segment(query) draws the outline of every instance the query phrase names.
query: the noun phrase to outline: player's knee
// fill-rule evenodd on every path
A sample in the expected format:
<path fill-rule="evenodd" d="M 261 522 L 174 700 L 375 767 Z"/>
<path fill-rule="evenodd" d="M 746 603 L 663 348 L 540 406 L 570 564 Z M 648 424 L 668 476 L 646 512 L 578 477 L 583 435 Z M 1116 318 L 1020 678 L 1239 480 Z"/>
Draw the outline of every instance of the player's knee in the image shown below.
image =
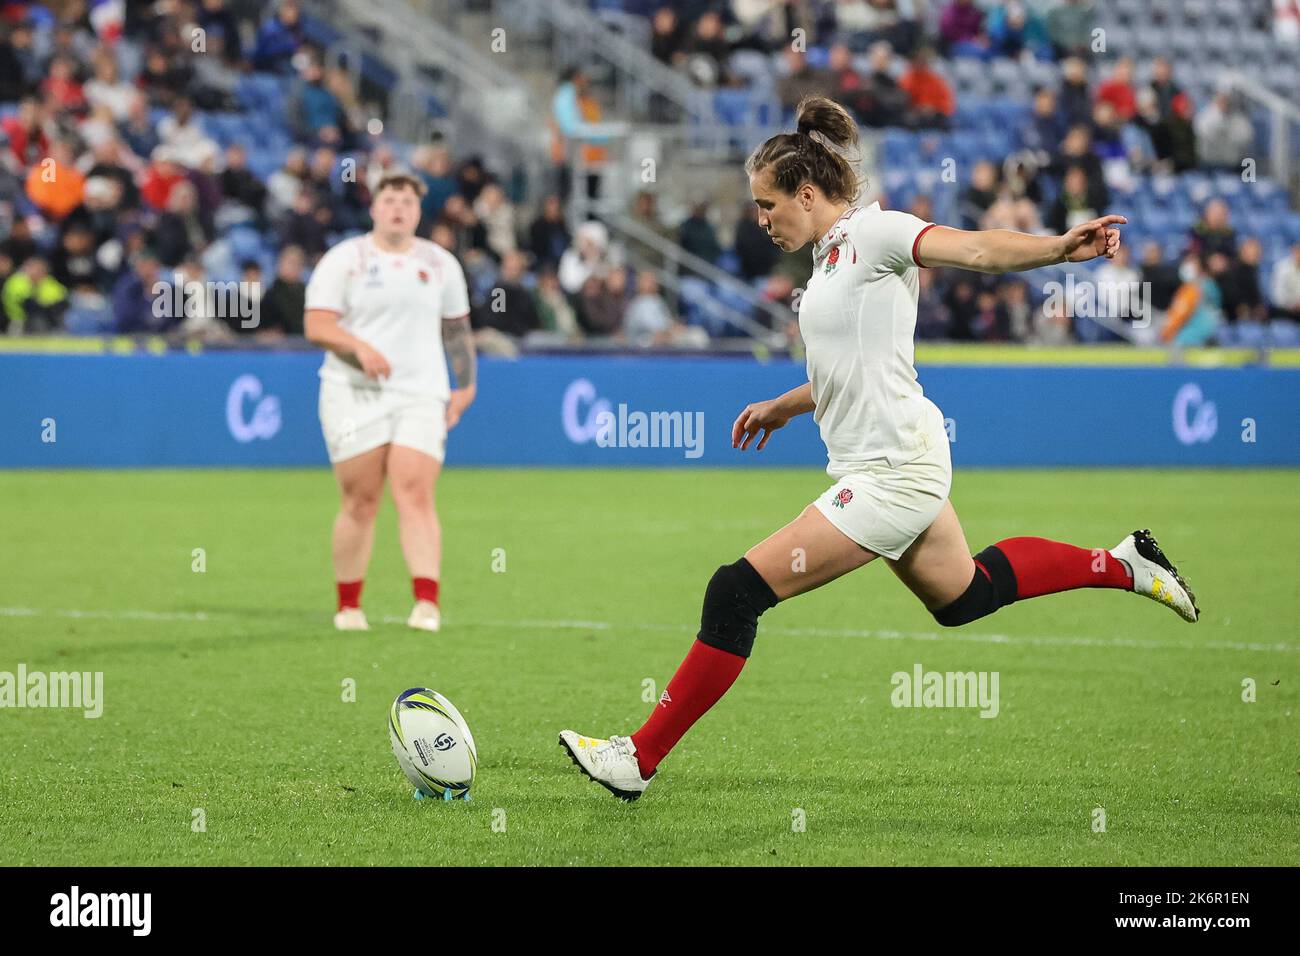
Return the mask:
<path fill-rule="evenodd" d="M 369 489 L 351 489 L 344 492 L 342 505 L 345 513 L 354 521 L 364 524 L 372 523 L 377 515 L 381 500 L 381 492 Z"/>
<path fill-rule="evenodd" d="M 750 655 L 755 638 L 758 618 L 763 612 L 776 604 L 778 599 L 768 584 L 744 557 L 734 563 L 718 568 L 709 582 L 704 599 L 699 640 L 706 645 L 746 658 Z"/>
<path fill-rule="evenodd" d="M 1016 581 L 1010 565 L 1005 556 L 995 547 L 990 546 L 974 557 L 977 564 L 971 581 L 963 594 L 946 606 L 932 612 L 937 622 L 946 627 L 961 626 L 988 615 L 1016 600 Z"/>
<path fill-rule="evenodd" d="M 395 505 L 399 510 L 408 511 L 420 511 L 431 510 L 433 506 L 433 489 L 424 481 L 399 481 L 392 484 L 392 491 Z"/>

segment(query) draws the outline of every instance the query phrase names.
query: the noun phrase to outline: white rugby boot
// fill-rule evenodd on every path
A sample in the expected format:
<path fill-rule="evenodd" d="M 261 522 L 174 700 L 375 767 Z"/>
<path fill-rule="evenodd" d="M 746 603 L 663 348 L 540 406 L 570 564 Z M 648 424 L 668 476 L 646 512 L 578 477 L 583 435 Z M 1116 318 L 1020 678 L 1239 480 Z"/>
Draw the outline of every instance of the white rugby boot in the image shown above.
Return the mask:
<path fill-rule="evenodd" d="M 426 600 L 421 600 L 416 602 L 407 622 L 407 627 L 433 632 L 440 631 L 440 610 L 437 604 Z"/>
<path fill-rule="evenodd" d="M 1110 551 L 1113 556 L 1125 562 L 1133 576 L 1134 592 L 1167 605 L 1188 622 L 1197 622 L 1200 613 L 1192 591 L 1173 565 L 1164 554 L 1149 530 L 1143 529 L 1132 533 Z"/>
<path fill-rule="evenodd" d="M 563 730 L 559 736 L 559 741 L 576 765 L 592 780 L 600 784 L 624 801 L 634 801 L 640 797 L 654 777 L 643 780 L 635 754 L 637 749 L 630 738 L 615 735 L 608 739 L 586 737 L 570 730 Z"/>
<path fill-rule="evenodd" d="M 369 626 L 365 614 L 360 607 L 348 607 L 337 612 L 334 616 L 334 625 L 337 630 L 344 631 L 369 631 Z"/>

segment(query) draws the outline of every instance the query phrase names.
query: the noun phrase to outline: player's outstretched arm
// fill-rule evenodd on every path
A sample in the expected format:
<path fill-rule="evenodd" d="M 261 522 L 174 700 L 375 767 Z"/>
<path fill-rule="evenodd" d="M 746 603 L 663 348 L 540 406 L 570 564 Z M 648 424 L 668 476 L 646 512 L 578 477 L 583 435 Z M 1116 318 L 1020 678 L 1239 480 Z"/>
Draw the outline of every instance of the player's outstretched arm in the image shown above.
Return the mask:
<path fill-rule="evenodd" d="M 733 447 L 745 451 L 756 434 L 763 432 L 755 450 L 763 450 L 772 432 L 784 426 L 793 417 L 813 411 L 815 407 L 812 397 L 811 383 L 805 383 L 775 399 L 747 405 L 733 425 L 732 439 Z"/>
<path fill-rule="evenodd" d="M 1082 262 L 1101 256 L 1112 259 L 1120 246 L 1120 230 L 1114 227 L 1128 222 L 1124 216 L 1109 215 L 1080 224 L 1061 236 L 1049 237 L 1037 236 L 1006 230 L 969 231 L 940 226 L 926 230 L 919 240 L 916 257 L 919 264 L 932 267 L 947 266 L 994 274 L 1021 271 L 1067 262 Z"/>

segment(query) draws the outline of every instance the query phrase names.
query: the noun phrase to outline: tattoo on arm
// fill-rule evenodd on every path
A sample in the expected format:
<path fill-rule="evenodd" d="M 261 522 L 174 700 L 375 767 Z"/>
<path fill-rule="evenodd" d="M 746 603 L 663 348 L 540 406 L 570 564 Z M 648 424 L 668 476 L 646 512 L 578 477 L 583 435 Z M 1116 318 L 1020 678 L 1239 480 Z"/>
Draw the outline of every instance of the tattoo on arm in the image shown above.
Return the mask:
<path fill-rule="evenodd" d="M 442 337 L 445 352 L 451 366 L 457 389 L 466 388 L 475 385 L 476 369 L 476 354 L 468 315 L 451 318 L 443 318 L 442 323 Z"/>

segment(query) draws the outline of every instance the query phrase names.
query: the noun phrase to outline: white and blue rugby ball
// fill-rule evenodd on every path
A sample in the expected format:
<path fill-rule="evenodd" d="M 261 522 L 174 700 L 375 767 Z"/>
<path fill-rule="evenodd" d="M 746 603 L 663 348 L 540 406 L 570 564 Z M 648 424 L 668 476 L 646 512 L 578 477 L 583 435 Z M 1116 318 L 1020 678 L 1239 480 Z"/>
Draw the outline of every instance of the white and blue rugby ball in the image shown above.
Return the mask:
<path fill-rule="evenodd" d="M 456 799 L 466 797 L 475 778 L 478 758 L 473 737 L 461 713 L 446 697 L 428 688 L 416 687 L 402 692 L 392 704 L 389 717 L 389 735 L 392 748 L 401 769 L 420 794 L 437 799 Z"/>

